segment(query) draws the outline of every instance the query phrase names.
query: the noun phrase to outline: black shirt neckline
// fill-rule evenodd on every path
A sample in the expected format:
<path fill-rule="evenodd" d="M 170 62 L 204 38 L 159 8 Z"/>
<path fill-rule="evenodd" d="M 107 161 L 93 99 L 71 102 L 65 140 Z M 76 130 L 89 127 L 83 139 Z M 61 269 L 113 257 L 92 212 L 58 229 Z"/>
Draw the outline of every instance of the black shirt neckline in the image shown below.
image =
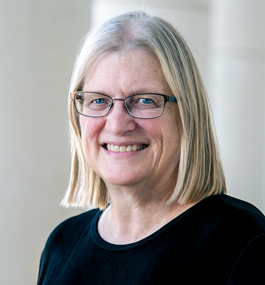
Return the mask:
<path fill-rule="evenodd" d="M 207 197 L 194 205 L 173 219 L 156 231 L 150 235 L 136 242 L 127 244 L 116 244 L 110 243 L 106 241 L 99 235 L 97 225 L 98 225 L 98 221 L 103 211 L 98 211 L 94 217 L 91 224 L 90 233 L 92 239 L 96 245 L 104 249 L 109 250 L 116 251 L 127 250 L 132 249 L 148 242 L 156 237 L 174 225 L 188 216 L 199 208 L 200 208 L 206 203 L 218 196 L 224 195 L 225 194 L 221 194 L 219 195 L 215 195 Z"/>

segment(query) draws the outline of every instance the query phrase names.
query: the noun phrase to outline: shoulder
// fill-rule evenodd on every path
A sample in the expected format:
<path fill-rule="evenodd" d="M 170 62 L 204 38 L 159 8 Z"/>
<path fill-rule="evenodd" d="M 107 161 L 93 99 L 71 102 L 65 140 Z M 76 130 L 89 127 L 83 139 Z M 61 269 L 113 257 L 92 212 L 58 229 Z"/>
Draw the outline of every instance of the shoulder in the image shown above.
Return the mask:
<path fill-rule="evenodd" d="M 72 244 L 75 244 L 85 231 L 90 229 L 90 226 L 93 220 L 100 212 L 101 211 L 97 209 L 93 209 L 81 214 L 67 219 L 61 223 L 52 231 L 47 240 L 45 247 L 46 251 L 52 247 L 65 247 L 65 246 L 69 247 L 71 243 Z"/>
<path fill-rule="evenodd" d="M 202 247 L 204 259 L 211 261 L 218 269 L 222 268 L 223 278 L 229 282 L 224 284 L 264 284 L 265 272 L 265 218 L 262 212 L 253 205 L 249 203 L 227 195 L 223 194 L 208 197 L 197 204 L 198 206 L 198 211 L 194 211 L 193 218 L 196 222 L 195 227 L 196 231 L 204 238 L 204 244 Z"/>
<path fill-rule="evenodd" d="M 245 247 L 242 251 L 237 260 L 231 274 L 229 278 L 229 282 L 226 284 L 252 284 L 259 285 L 264 284 L 265 276 L 265 258 L 264 260 L 265 252 L 265 233 L 261 233 L 253 238 Z"/>
<path fill-rule="evenodd" d="M 257 208 L 253 205 L 249 203 L 239 199 L 224 194 L 218 195 L 215 199 L 216 206 L 222 211 L 225 216 L 233 222 L 243 226 L 245 228 L 249 227 L 257 230 L 257 234 L 261 233 L 265 233 L 265 218 L 262 212 Z"/>
<path fill-rule="evenodd" d="M 228 246 L 233 245 L 241 250 L 255 237 L 262 233 L 265 233 L 265 218 L 261 211 L 259 211 L 256 207 L 249 203 L 232 197 L 225 194 L 215 195 L 206 198 L 194 206 L 194 210 L 189 217 L 189 226 L 192 222 L 192 232 L 194 227 L 203 235 L 218 241 Z"/>
<path fill-rule="evenodd" d="M 64 272 L 61 269 L 69 259 L 78 242 L 82 240 L 82 236 L 84 238 L 86 233 L 89 233 L 90 228 L 93 220 L 100 214 L 100 210 L 94 209 L 84 213 L 70 218 L 64 221 L 57 226 L 51 233 L 48 238 L 43 251 L 41 257 L 39 268 L 38 284 L 43 284 L 44 280 L 50 280 L 53 274 L 59 276 L 60 272 Z"/>
<path fill-rule="evenodd" d="M 230 209 L 231 213 L 235 213 L 237 217 L 237 223 L 240 224 L 240 228 L 243 228 L 245 233 L 249 236 L 249 240 L 242 249 L 235 264 L 230 276 L 228 284 L 254 284 L 258 285 L 264 284 L 265 276 L 265 217 L 261 211 L 251 204 L 246 202 L 226 195 L 222 195 L 220 200 L 224 203 L 225 207 Z M 244 237 L 241 234 L 240 238 L 244 241 Z"/>

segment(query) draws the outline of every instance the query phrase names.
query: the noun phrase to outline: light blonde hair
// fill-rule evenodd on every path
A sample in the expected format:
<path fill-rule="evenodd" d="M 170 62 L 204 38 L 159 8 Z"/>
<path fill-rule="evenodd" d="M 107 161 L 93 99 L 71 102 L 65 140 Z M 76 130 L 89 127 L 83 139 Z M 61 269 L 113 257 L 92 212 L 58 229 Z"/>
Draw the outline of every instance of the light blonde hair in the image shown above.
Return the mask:
<path fill-rule="evenodd" d="M 174 191 L 168 203 L 176 201 L 181 204 L 197 201 L 211 195 L 226 192 L 226 183 L 212 126 L 208 100 L 202 79 L 191 51 L 184 40 L 171 24 L 162 19 L 147 14 L 141 11 L 136 11 L 117 16 L 91 31 L 85 38 L 74 66 L 70 87 L 70 92 L 83 90 L 84 77 L 91 66 L 100 55 L 106 52 L 125 52 L 129 50 L 142 50 L 153 53 L 160 62 L 163 73 L 173 94 L 177 99 L 183 128 L 181 142 L 181 150 L 178 173 L 178 180 Z M 90 205 L 101 208 L 105 208 L 109 202 L 107 188 L 101 177 L 93 171 L 86 161 L 81 144 L 81 131 L 79 123 L 79 116 L 76 111 L 72 100 L 70 98 L 69 103 L 70 129 L 72 160 L 70 182 L 69 187 L 62 202 L 64 206 L 84 207 Z"/>

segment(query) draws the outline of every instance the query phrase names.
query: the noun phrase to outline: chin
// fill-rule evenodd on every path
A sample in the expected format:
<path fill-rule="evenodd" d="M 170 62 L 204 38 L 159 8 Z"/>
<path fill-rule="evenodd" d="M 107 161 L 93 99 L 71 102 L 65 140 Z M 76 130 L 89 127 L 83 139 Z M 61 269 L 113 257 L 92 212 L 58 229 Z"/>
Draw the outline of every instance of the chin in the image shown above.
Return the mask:
<path fill-rule="evenodd" d="M 113 166 L 114 167 L 108 167 L 107 169 L 103 169 L 98 173 L 101 178 L 103 179 L 106 184 L 107 185 L 128 186 L 133 185 L 138 181 L 140 181 L 142 177 L 142 173 L 139 169 L 136 171 L 132 171 L 133 167 L 132 166 L 126 167 L 126 165 L 125 165 L 117 167 Z"/>
<path fill-rule="evenodd" d="M 138 177 L 138 179 L 135 177 L 121 177 L 124 175 L 120 175 L 117 177 L 107 177 L 103 178 L 104 181 L 107 186 L 110 185 L 122 187 L 127 187 L 135 185 L 139 179 Z"/>

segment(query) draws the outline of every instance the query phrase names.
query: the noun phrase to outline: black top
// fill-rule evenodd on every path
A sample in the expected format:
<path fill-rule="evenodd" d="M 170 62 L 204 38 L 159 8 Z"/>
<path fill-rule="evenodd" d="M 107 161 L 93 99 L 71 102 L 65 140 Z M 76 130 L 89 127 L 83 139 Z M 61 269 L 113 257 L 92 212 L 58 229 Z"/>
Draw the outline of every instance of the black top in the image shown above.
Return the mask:
<path fill-rule="evenodd" d="M 57 226 L 48 239 L 41 258 L 38 284 L 74 285 L 81 284 L 209 284 L 252 284 L 265 284 L 265 216 L 256 208 L 250 204 L 223 194 L 209 197 L 203 200 L 183 213 L 154 233 L 141 241 L 124 245 L 114 245 L 103 240 L 99 235 L 97 229 L 97 223 L 101 212 L 95 209 L 69 219 Z"/>

